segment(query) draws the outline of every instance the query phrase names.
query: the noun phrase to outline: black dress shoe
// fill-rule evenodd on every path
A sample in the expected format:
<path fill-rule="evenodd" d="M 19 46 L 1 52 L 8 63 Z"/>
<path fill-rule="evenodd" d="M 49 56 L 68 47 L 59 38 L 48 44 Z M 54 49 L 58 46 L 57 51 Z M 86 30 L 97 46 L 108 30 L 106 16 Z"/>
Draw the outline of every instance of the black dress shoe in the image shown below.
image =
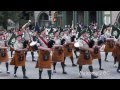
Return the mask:
<path fill-rule="evenodd" d="M 92 74 L 91 77 L 91 79 L 98 78 L 98 76 Z"/>
<path fill-rule="evenodd" d="M 63 74 L 67 74 L 68 73 L 64 71 Z"/>
<path fill-rule="evenodd" d="M 78 58 L 78 56 L 75 57 Z"/>
<path fill-rule="evenodd" d="M 64 66 L 67 66 L 65 63 Z"/>
<path fill-rule="evenodd" d="M 23 79 L 28 79 L 28 77 L 27 76 L 23 76 Z"/>
<path fill-rule="evenodd" d="M 103 68 L 99 68 L 99 70 L 105 70 Z"/>
<path fill-rule="evenodd" d="M 10 74 L 9 70 L 8 72 L 7 70 L 7 74 Z"/>
<path fill-rule="evenodd" d="M 32 62 L 36 62 L 36 60 L 32 60 Z"/>
<path fill-rule="evenodd" d="M 108 60 L 105 60 L 105 62 L 108 62 Z"/>
<path fill-rule="evenodd" d="M 56 73 L 56 70 L 53 70 L 53 73 Z"/>
<path fill-rule="evenodd" d="M 78 66 L 76 64 L 72 64 L 73 67 Z"/>
<path fill-rule="evenodd" d="M 117 72 L 120 73 L 120 69 L 117 69 Z"/>
<path fill-rule="evenodd" d="M 17 76 L 15 73 L 14 75 L 15 79 Z"/>

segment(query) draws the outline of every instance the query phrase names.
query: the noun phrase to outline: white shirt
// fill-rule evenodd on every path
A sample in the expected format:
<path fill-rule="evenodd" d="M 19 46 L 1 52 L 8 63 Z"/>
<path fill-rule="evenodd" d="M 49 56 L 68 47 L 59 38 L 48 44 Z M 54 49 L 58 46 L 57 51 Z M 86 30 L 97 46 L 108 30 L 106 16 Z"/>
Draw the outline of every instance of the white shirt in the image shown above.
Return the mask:
<path fill-rule="evenodd" d="M 5 47 L 5 41 L 4 40 L 0 40 L 0 47 Z"/>
<path fill-rule="evenodd" d="M 106 31 L 105 34 L 105 38 L 110 38 L 111 35 L 111 31 Z"/>
<path fill-rule="evenodd" d="M 60 45 L 61 44 L 60 41 L 61 43 L 60 39 L 55 38 L 54 41 L 55 41 L 55 45 Z"/>
<path fill-rule="evenodd" d="M 25 40 L 28 40 L 29 42 L 30 38 L 30 32 L 26 30 L 25 29 L 24 36 Z"/>
<path fill-rule="evenodd" d="M 71 42 L 71 39 L 69 35 L 68 37 L 65 33 L 64 36 L 64 40 L 65 38 L 66 42 Z"/>
<path fill-rule="evenodd" d="M 20 42 L 16 41 L 14 45 L 14 49 L 16 50 L 21 49 L 23 49 L 23 44 Z"/>

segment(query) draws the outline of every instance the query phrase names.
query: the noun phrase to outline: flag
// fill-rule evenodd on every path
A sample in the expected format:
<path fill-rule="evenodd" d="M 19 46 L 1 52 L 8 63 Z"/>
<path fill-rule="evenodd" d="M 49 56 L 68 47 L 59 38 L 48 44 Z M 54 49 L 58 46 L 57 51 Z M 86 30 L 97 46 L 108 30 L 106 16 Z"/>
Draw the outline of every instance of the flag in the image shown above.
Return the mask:
<path fill-rule="evenodd" d="M 101 35 L 104 34 L 104 30 L 107 26 L 105 24 L 102 26 Z"/>
<path fill-rule="evenodd" d="M 78 23 L 77 25 L 77 30 L 78 36 L 77 34 L 77 39 L 81 36 L 82 30 L 80 26 L 79 25 Z"/>
<path fill-rule="evenodd" d="M 8 42 L 8 45 L 12 45 L 13 46 L 15 42 L 16 36 L 17 35 L 13 33 L 11 37 Z"/>
<path fill-rule="evenodd" d="M 117 26 L 113 25 L 112 26 L 112 33 L 111 31 L 112 36 L 115 36 L 115 38 L 118 38 L 120 34 L 120 30 Z"/>
<path fill-rule="evenodd" d="M 89 26 L 88 25 L 87 31 L 89 34 L 89 38 L 91 39 L 93 35 L 93 33 Z"/>
<path fill-rule="evenodd" d="M 40 29 L 38 23 L 36 23 L 35 30 L 35 31 L 40 32 Z"/>
<path fill-rule="evenodd" d="M 54 33 L 53 32 L 53 28 L 51 26 L 51 28 L 48 34 Z"/>

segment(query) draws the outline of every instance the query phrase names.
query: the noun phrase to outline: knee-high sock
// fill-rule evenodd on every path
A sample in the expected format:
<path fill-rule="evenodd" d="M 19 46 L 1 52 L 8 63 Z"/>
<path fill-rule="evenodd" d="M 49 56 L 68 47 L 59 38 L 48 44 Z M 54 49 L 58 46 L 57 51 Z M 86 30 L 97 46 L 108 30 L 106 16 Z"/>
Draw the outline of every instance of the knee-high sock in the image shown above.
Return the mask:
<path fill-rule="evenodd" d="M 80 73 L 82 69 L 82 65 L 79 65 L 79 71 Z"/>
<path fill-rule="evenodd" d="M 99 64 L 99 65 L 100 70 L 102 65 L 101 64 L 101 59 L 98 60 Z"/>
<path fill-rule="evenodd" d="M 74 64 L 73 57 L 70 57 L 72 64 Z"/>
<path fill-rule="evenodd" d="M 62 65 L 63 72 L 65 72 L 65 67 L 64 62 L 61 62 L 61 67 Z"/>
<path fill-rule="evenodd" d="M 25 66 L 22 66 L 23 76 L 26 76 L 26 70 Z"/>
<path fill-rule="evenodd" d="M 48 75 L 50 80 L 51 78 L 51 74 L 52 74 L 50 69 L 49 71 L 48 69 Z"/>
<path fill-rule="evenodd" d="M 14 74 L 16 74 L 18 67 L 16 65 L 14 68 Z"/>
<path fill-rule="evenodd" d="M 108 52 L 105 52 L 105 61 L 107 58 Z"/>
<path fill-rule="evenodd" d="M 33 61 L 34 59 L 34 52 L 31 52 L 32 58 Z"/>
<path fill-rule="evenodd" d="M 56 62 L 53 62 L 53 70 L 55 70 L 56 64 Z"/>
<path fill-rule="evenodd" d="M 6 63 L 6 69 L 8 72 L 9 69 L 9 65 L 7 61 Z"/>
<path fill-rule="evenodd" d="M 42 71 L 44 70 L 39 70 L 39 79 L 41 79 Z"/>
<path fill-rule="evenodd" d="M 114 64 L 116 64 L 116 61 L 117 57 L 114 57 Z"/>
<path fill-rule="evenodd" d="M 90 72 L 92 73 L 93 72 L 93 68 L 94 67 L 90 66 L 88 67 Z"/>

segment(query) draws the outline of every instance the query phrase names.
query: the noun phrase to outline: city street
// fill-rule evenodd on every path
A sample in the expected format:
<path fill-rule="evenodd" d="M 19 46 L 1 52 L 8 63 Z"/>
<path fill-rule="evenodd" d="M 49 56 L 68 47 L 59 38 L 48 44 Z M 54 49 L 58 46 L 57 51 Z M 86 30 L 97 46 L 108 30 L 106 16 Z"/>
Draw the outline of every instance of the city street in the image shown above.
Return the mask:
<path fill-rule="evenodd" d="M 104 71 L 100 71 L 99 68 L 98 60 L 94 60 L 93 63 L 94 70 L 95 74 L 99 76 L 98 80 L 99 79 L 120 79 L 120 74 L 116 72 L 117 67 L 116 69 L 113 65 L 113 62 L 114 64 L 113 57 L 112 58 L 111 53 L 108 54 L 108 58 L 109 62 L 105 62 L 104 59 L 104 52 L 101 52 L 102 58 L 102 66 L 104 69 Z M 72 67 L 72 66 L 71 62 L 69 58 L 65 58 L 67 59 L 66 62 L 66 66 L 67 64 L 66 68 L 65 68 L 68 74 L 62 74 L 62 70 L 61 65 L 59 62 L 56 66 L 56 72 L 58 73 L 53 73 L 52 78 L 53 79 L 80 79 L 79 77 L 78 66 L 76 67 Z M 27 55 L 26 68 L 27 72 L 26 72 L 28 77 L 30 78 L 28 79 L 36 79 L 40 78 L 38 76 L 38 69 L 35 68 L 36 62 L 32 62 L 31 57 L 31 55 L 29 51 Z M 2 63 L 0 67 L 2 71 L 2 73 L 0 73 L 0 79 L 23 79 L 23 76 L 21 67 L 18 68 L 17 75 L 19 77 L 15 78 L 14 77 L 13 75 L 14 71 L 14 66 L 12 66 L 10 65 L 9 71 L 10 69 L 10 74 L 6 74 L 6 72 L 5 63 Z M 88 66 L 84 66 L 82 72 L 82 76 L 84 77 L 81 79 L 88 79 L 92 78 L 90 76 L 90 74 L 88 68 Z M 42 79 L 48 79 L 48 77 L 47 70 L 44 70 L 42 75 Z M 74 60 L 76 64 L 77 60 L 74 56 Z M 37 60 L 37 54 L 35 51 L 35 56 Z M 9 51 L 9 55 L 10 57 L 10 53 Z"/>

